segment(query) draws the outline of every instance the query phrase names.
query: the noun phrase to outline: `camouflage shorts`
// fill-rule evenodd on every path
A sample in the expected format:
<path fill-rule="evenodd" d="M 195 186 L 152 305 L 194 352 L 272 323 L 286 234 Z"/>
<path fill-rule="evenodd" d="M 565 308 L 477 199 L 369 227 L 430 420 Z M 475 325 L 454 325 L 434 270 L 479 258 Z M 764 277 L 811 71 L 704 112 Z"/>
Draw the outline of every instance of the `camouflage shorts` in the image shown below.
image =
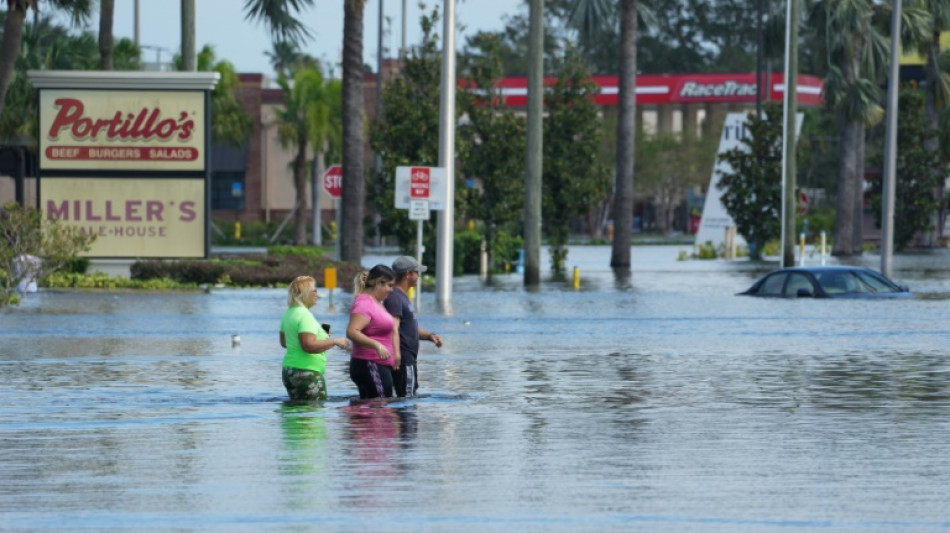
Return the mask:
<path fill-rule="evenodd" d="M 282 368 L 282 380 L 291 400 L 298 401 L 326 400 L 327 396 L 326 386 L 324 376 L 320 373 L 315 371 L 295 368 L 286 366 Z"/>

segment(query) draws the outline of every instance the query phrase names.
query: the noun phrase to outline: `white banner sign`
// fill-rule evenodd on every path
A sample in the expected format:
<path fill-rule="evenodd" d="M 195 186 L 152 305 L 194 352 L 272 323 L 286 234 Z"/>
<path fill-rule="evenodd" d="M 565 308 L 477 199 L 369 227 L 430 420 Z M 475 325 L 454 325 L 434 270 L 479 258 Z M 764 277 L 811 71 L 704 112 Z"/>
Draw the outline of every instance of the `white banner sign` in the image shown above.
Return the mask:
<path fill-rule="evenodd" d="M 417 177 L 416 196 L 413 196 L 413 189 L 411 185 L 414 170 L 416 176 L 423 176 L 422 170 L 428 170 L 428 210 L 444 210 L 448 200 L 447 196 L 446 177 L 445 169 L 440 167 L 403 166 L 396 168 L 395 179 L 395 208 L 400 209 L 412 209 L 411 201 L 420 200 L 420 181 Z"/>
<path fill-rule="evenodd" d="M 741 141 L 749 135 L 746 125 L 749 113 L 727 113 L 716 160 L 713 169 L 709 187 L 706 193 L 704 205 L 699 228 L 695 238 L 695 245 L 702 245 L 709 241 L 717 248 L 725 244 L 725 228 L 736 224 L 728 213 L 722 203 L 721 198 L 725 191 L 720 185 L 722 173 L 728 174 L 733 171 L 731 165 L 721 160 L 721 155 L 735 148 L 745 148 Z M 800 131 L 804 113 L 798 113 L 796 130 Z M 741 235 L 736 235 L 736 245 L 744 245 L 745 241 Z"/>

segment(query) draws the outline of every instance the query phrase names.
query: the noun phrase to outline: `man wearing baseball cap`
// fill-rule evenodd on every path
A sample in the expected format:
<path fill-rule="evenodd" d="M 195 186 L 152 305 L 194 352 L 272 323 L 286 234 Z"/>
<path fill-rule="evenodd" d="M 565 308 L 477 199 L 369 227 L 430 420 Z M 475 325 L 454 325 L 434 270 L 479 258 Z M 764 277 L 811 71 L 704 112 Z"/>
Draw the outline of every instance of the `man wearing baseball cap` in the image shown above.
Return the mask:
<path fill-rule="evenodd" d="M 398 397 L 414 397 L 418 388 L 418 374 L 416 358 L 418 354 L 420 340 L 432 341 L 438 347 L 442 347 L 442 339 L 438 334 L 424 330 L 418 325 L 411 302 L 408 296 L 409 288 L 415 286 L 421 274 L 428 268 L 409 256 L 400 256 L 393 262 L 392 267 L 396 275 L 394 289 L 386 298 L 383 303 L 385 307 L 393 317 L 398 334 L 398 342 L 394 342 L 394 348 L 401 357 L 400 368 L 393 372 L 394 389 Z"/>

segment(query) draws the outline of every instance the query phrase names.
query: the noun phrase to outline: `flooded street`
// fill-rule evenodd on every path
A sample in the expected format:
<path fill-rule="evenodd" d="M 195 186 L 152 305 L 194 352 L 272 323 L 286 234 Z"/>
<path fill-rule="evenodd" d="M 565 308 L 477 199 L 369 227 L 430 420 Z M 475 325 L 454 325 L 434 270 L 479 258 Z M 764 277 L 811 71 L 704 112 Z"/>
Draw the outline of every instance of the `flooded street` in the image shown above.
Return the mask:
<path fill-rule="evenodd" d="M 288 405 L 280 377 L 279 319 L 286 306 L 286 289 L 223 289 L 206 292 L 111 292 L 47 291 L 28 296 L 21 306 L 0 310 L 0 530 L 432 531 L 605 532 L 950 531 L 950 250 L 894 257 L 894 279 L 910 286 L 916 297 L 902 300 L 776 300 L 735 296 L 776 264 L 675 260 L 683 246 L 635 246 L 631 277 L 618 280 L 610 269 L 608 247 L 572 247 L 567 263 L 580 269 L 582 286 L 548 280 L 539 291 L 524 291 L 520 274 L 499 275 L 488 285 L 474 275 L 456 279 L 450 310 L 437 310 L 433 292 L 424 293 L 420 323 L 446 340 L 441 351 L 424 342 L 420 359 L 420 398 L 362 405 L 348 376 L 346 352 L 329 351 L 327 384 L 332 397 L 322 405 Z M 331 311 L 325 293 L 312 312 L 341 335 L 352 294 L 336 290 Z M 867 254 L 858 263 L 879 269 L 879 257 Z"/>

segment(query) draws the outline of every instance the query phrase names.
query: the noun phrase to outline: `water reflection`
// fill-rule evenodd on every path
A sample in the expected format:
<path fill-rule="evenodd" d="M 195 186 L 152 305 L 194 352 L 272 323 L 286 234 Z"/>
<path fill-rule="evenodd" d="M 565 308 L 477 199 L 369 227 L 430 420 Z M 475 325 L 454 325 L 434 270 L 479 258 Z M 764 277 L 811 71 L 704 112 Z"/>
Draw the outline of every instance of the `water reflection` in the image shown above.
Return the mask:
<path fill-rule="evenodd" d="M 632 523 L 647 531 L 779 531 L 946 531 L 946 481 L 950 476 L 946 443 L 950 430 L 950 330 L 942 301 L 926 297 L 897 302 L 766 301 L 735 297 L 772 264 L 675 261 L 676 249 L 633 249 L 631 273 L 608 269 L 609 248 L 572 248 L 570 261 L 581 267 L 582 289 L 546 282 L 539 291 L 526 291 L 520 274 L 496 276 L 489 286 L 475 276 L 456 278 L 451 312 L 438 312 L 434 293 L 423 292 L 423 324 L 447 339 L 441 351 L 424 345 L 420 358 L 421 398 L 360 403 L 346 371 L 346 354 L 330 353 L 327 378 L 332 397 L 319 404 L 284 403 L 274 323 L 285 307 L 285 291 L 270 289 L 158 294 L 81 292 L 38 293 L 19 308 L 0 310 L 0 472 L 6 484 L 0 507 L 9 530 L 48 530 L 64 524 L 91 530 L 176 528 L 246 530 L 299 529 L 417 531 L 629 531 Z M 938 254 L 897 270 L 928 294 L 950 295 L 950 254 Z M 346 321 L 345 302 L 332 313 L 323 298 L 314 313 L 340 332 Z M 231 348 L 230 335 L 240 332 L 241 349 Z"/>

